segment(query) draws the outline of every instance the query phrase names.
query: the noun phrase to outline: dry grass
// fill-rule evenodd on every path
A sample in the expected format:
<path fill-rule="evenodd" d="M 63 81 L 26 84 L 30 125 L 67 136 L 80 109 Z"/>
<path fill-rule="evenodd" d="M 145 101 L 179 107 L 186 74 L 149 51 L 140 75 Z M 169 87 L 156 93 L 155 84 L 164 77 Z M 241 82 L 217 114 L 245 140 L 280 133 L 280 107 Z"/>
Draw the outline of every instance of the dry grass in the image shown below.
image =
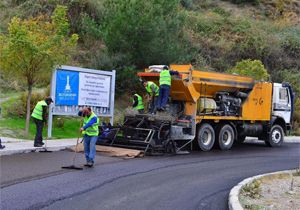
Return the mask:
<path fill-rule="evenodd" d="M 300 176 L 297 174 L 300 174 L 299 168 L 294 174 L 278 174 L 264 177 L 254 182 L 259 182 L 259 187 L 252 187 L 254 186 L 258 186 L 253 183 L 251 183 L 243 188 L 242 192 L 239 197 L 241 203 L 245 209 L 276 209 L 297 210 L 300 205 Z M 260 196 L 252 196 L 258 194 Z M 247 193 L 245 193 L 245 188 Z"/>

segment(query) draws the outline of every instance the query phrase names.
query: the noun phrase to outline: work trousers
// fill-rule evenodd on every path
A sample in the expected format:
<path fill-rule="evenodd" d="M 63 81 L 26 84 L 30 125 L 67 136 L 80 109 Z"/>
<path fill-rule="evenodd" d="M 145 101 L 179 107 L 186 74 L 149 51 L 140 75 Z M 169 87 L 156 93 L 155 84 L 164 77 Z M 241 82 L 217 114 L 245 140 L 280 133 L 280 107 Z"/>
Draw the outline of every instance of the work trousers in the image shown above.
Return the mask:
<path fill-rule="evenodd" d="M 170 92 L 170 86 L 168 85 L 161 85 L 159 88 L 159 93 L 157 107 L 158 109 L 165 108 L 167 104 Z"/>
<path fill-rule="evenodd" d="M 158 98 L 156 95 L 153 100 L 152 99 L 149 105 L 151 105 L 149 107 L 149 111 L 148 109 L 149 113 L 155 113 L 156 111 L 156 109 L 158 105 L 157 102 L 158 104 Z"/>
<path fill-rule="evenodd" d="M 41 120 L 34 118 L 33 118 L 36 125 L 36 133 L 34 141 L 35 146 L 37 144 L 41 144 L 43 140 L 42 134 L 44 122 Z"/>
<path fill-rule="evenodd" d="M 90 136 L 85 134 L 83 140 L 84 138 L 84 151 L 86 159 L 87 162 L 91 162 L 94 163 L 94 160 L 96 152 L 96 147 L 95 147 L 98 137 L 99 136 Z"/>

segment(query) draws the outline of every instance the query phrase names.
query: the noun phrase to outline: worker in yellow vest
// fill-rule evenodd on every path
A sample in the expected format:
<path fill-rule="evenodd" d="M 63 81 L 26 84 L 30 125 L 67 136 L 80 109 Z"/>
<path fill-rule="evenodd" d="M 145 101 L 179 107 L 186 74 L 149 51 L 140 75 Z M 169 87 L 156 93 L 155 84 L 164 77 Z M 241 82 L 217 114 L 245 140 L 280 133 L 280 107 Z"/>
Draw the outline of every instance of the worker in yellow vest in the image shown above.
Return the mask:
<path fill-rule="evenodd" d="M 53 101 L 51 97 L 47 97 L 46 99 L 38 102 L 35 107 L 31 115 L 32 119 L 33 118 L 36 125 L 36 133 L 34 141 L 34 147 L 41 147 L 44 145 L 43 140 L 42 133 L 44 124 L 48 123 L 47 122 L 46 116 L 47 114 L 47 108 Z"/>
<path fill-rule="evenodd" d="M 84 151 L 86 160 L 86 164 L 83 166 L 92 167 L 93 167 L 94 163 L 94 160 L 96 152 L 96 143 L 98 138 L 99 130 L 99 119 L 91 109 L 90 107 L 86 108 L 83 108 L 83 109 L 79 111 L 78 115 L 83 117 L 84 119 L 83 125 L 80 129 L 80 131 L 84 136 L 83 135 L 84 147 Z"/>
<path fill-rule="evenodd" d="M 155 114 L 157 105 L 157 102 L 159 94 L 159 88 L 154 82 L 150 81 L 143 80 L 142 82 L 148 94 L 149 99 L 150 97 L 149 103 L 150 101 L 149 113 L 154 114 Z"/>
<path fill-rule="evenodd" d="M 140 114 L 144 113 L 144 108 L 143 101 L 142 97 L 138 94 L 133 94 L 133 102 L 132 106 L 134 110 L 137 110 Z"/>
<path fill-rule="evenodd" d="M 180 74 L 176 71 L 170 71 L 168 67 L 169 66 L 164 66 L 162 71 L 160 72 L 159 87 L 159 93 L 157 105 L 157 110 L 160 111 L 165 111 L 169 96 L 170 92 L 171 84 L 171 77 L 172 75 L 176 75 Z"/>

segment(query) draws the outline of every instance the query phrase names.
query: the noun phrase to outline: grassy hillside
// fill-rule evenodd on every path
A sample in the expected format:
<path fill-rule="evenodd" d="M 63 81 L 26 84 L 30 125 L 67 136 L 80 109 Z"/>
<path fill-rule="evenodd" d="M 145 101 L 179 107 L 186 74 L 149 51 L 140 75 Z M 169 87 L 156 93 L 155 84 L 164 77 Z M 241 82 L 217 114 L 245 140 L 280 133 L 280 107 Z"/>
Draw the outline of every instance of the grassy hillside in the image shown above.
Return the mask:
<path fill-rule="evenodd" d="M 272 80 L 278 82 L 286 81 L 291 82 L 299 97 L 300 88 L 300 2 L 296 0 L 202 0 L 143 0 L 137 1 L 131 0 L 3 0 L 0 3 L 0 33 L 7 34 L 7 27 L 12 17 L 17 16 L 21 18 L 35 17 L 39 15 L 50 16 L 57 5 L 65 5 L 68 9 L 68 17 L 71 27 L 70 33 L 76 33 L 80 36 L 77 51 L 68 65 L 73 65 L 97 69 L 117 69 L 117 95 L 120 96 L 133 90 L 142 88 L 135 73 L 151 64 L 189 63 L 191 59 L 196 59 L 196 69 L 212 70 L 221 72 L 230 70 L 241 60 L 249 59 L 262 61 Z M 24 90 L 24 81 L 7 79 L 0 73 L 0 91 Z M 119 100 L 120 114 L 127 103 L 128 97 L 123 100 Z M 48 86 L 50 78 L 37 83 L 39 87 Z M 295 122 L 299 128 L 300 123 L 299 110 Z"/>
<path fill-rule="evenodd" d="M 281 75 L 282 71 L 297 73 L 300 67 L 300 2 L 296 0 L 233 0 L 229 1 L 209 0 L 200 1 L 192 0 L 183 0 L 161 1 L 159 8 L 165 8 L 160 10 L 153 7 L 155 1 L 142 0 L 140 4 L 130 2 L 132 6 L 127 8 L 125 4 L 122 5 L 121 0 L 53 0 L 49 1 L 37 0 L 2 0 L 0 4 L 0 32 L 5 33 L 7 29 L 7 25 L 13 16 L 24 18 L 41 14 L 50 15 L 58 3 L 68 7 L 68 15 L 71 25 L 71 33 L 79 33 L 80 39 L 77 52 L 71 64 L 98 69 L 111 69 L 115 68 L 120 71 L 119 75 L 124 83 L 124 76 L 121 71 L 129 69 L 127 80 L 135 73 L 135 68 L 140 69 L 152 64 L 173 63 L 187 63 L 193 58 L 197 58 L 197 68 L 222 71 L 232 68 L 237 62 L 243 59 L 257 59 L 262 61 L 272 76 L 273 80 L 280 81 L 288 79 L 286 75 Z M 159 12 L 168 13 L 163 18 L 172 17 L 172 21 L 151 20 L 159 17 Z M 153 16 L 147 17 L 140 8 L 145 8 Z M 114 6 L 111 4 L 124 6 L 127 12 Z M 133 81 L 129 80 L 127 88 L 131 90 Z M 121 22 L 116 21 L 121 18 Z M 176 8 L 172 7 L 172 3 Z"/>

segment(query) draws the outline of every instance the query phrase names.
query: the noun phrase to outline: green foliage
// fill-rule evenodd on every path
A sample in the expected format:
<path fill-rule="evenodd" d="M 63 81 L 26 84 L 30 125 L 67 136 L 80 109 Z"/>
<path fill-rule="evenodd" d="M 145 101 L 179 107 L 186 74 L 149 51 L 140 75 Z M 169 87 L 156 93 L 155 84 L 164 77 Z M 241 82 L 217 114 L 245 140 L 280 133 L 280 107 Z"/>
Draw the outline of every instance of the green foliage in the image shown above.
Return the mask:
<path fill-rule="evenodd" d="M 56 65 L 60 65 L 66 62 L 70 59 L 70 55 L 77 43 L 78 38 L 78 34 L 73 34 L 68 38 L 69 28 L 69 24 L 66 16 L 67 8 L 63 6 L 57 6 L 52 15 L 50 22 L 48 16 L 40 16 L 23 20 L 19 19 L 21 18 L 14 17 L 9 24 L 8 30 L 8 34 L 0 34 L 0 68 L 2 71 L 4 76 L 9 77 L 23 81 L 27 86 L 28 92 L 26 118 L 26 126 L 25 130 L 28 134 L 30 115 L 30 100 L 32 88 L 39 80 L 45 79 L 45 75 L 49 79 L 51 71 Z"/>
<path fill-rule="evenodd" d="M 20 96 L 14 97 L 5 102 L 1 105 L 2 107 L 3 116 L 6 117 L 24 117 L 26 114 L 26 109 L 27 103 L 26 105 L 28 94 L 29 93 L 22 92 L 22 93 Z M 30 102 L 31 104 L 30 108 L 30 112 L 32 112 L 37 102 L 44 99 L 47 95 L 48 96 L 44 91 L 34 91 L 31 96 Z"/>
<path fill-rule="evenodd" d="M 224 9 L 220 7 L 216 7 L 212 9 L 212 11 L 220 15 L 225 17 L 229 17 L 230 16 L 230 12 L 229 12 Z"/>
<path fill-rule="evenodd" d="M 81 35 L 76 53 L 72 60 L 72 64 L 94 69 L 118 69 L 118 74 L 129 66 L 135 66 L 141 69 L 146 66 L 154 64 L 186 63 L 193 58 L 197 58 L 197 67 L 208 70 L 221 71 L 232 68 L 238 61 L 246 59 L 261 60 L 268 71 L 271 75 L 272 81 L 288 80 L 284 78 L 281 72 L 284 68 L 284 74 L 292 76 L 300 66 L 299 12 L 300 6 L 295 0 L 264 1 L 252 0 L 235 0 L 219 1 L 207 0 L 203 1 L 183 0 L 160 1 L 154 0 L 142 0 L 138 1 L 132 0 L 83 0 L 5 0 L 0 2 L 0 34 L 8 33 L 7 24 L 14 15 L 20 19 L 29 18 L 37 18 L 41 15 L 51 23 L 47 17 L 52 14 L 57 5 L 63 5 L 68 8 L 69 30 L 61 28 L 63 34 L 65 30 Z M 27 81 L 15 76 L 11 77 L 0 75 L 0 87 L 22 88 Z M 43 78 L 38 79 L 39 86 L 49 84 L 49 74 L 43 70 Z M 118 84 L 125 82 L 119 79 L 117 85 L 126 87 L 128 84 Z M 252 7 L 252 4 L 259 1 L 259 6 Z"/>
<path fill-rule="evenodd" d="M 81 24 L 81 34 L 85 36 L 92 37 L 98 39 L 99 39 L 101 35 L 100 26 L 97 24 L 95 20 L 91 18 L 88 14 L 84 14 L 82 15 Z"/>
<path fill-rule="evenodd" d="M 9 24 L 9 34 L 0 34 L 0 67 L 6 76 L 12 76 L 16 79 L 17 78 L 27 83 L 28 87 L 36 83 L 39 79 L 39 77 L 45 74 L 49 74 L 55 65 L 62 64 L 66 62 L 70 57 L 70 53 L 76 44 L 78 37 L 75 33 L 69 39 L 67 36 L 69 29 L 69 25 L 66 16 L 66 7 L 58 6 L 52 17 L 52 22 L 47 21 L 47 17 L 41 16 L 24 20 L 14 17 Z"/>
<path fill-rule="evenodd" d="M 193 0 L 180 0 L 180 2 L 181 6 L 187 9 L 192 9 L 193 7 Z"/>
<path fill-rule="evenodd" d="M 30 123 L 29 132 L 29 137 L 25 136 L 23 131 L 24 125 L 24 119 L 22 118 L 14 117 L 10 117 L 8 118 L 4 118 L 0 119 L 0 130 L 1 134 L 10 137 L 22 139 L 29 139 L 33 140 L 35 135 L 36 129 L 35 125 L 33 121 Z M 59 128 L 55 126 L 53 126 L 52 134 L 52 138 L 54 139 L 71 138 L 76 138 L 78 135 L 78 131 L 80 123 L 80 119 L 78 118 L 66 117 L 60 117 L 65 121 L 64 126 L 63 128 Z M 43 136 L 45 137 L 47 134 L 47 128 L 46 126 L 43 130 Z M 54 121 L 56 121 L 56 119 L 54 116 Z"/>
<path fill-rule="evenodd" d="M 300 59 L 300 37 L 299 39 L 300 32 L 300 28 L 298 27 L 292 27 L 294 28 L 289 28 L 289 29 L 284 31 L 280 34 L 281 36 L 281 47 L 290 55 L 296 58 L 296 59 Z"/>
<path fill-rule="evenodd" d="M 224 17 L 217 13 L 201 14 L 195 12 L 191 12 L 188 16 L 187 23 L 194 31 L 202 35 L 203 36 L 217 35 L 221 31 L 224 26 Z"/>
<path fill-rule="evenodd" d="M 129 0 L 107 0 L 104 8 L 106 8 L 103 25 L 103 35 L 104 41 L 108 49 L 111 54 L 119 53 L 124 54 L 127 60 L 140 67 L 144 67 L 154 63 L 170 63 L 177 59 L 183 51 L 181 47 L 180 38 L 182 34 L 183 22 L 183 17 L 179 7 L 179 0 L 164 0 L 160 1 L 154 0 L 143 1 Z"/>
<path fill-rule="evenodd" d="M 298 69 L 291 69 L 287 70 L 288 69 L 280 71 L 279 76 L 280 74 L 280 82 L 287 82 L 291 84 L 293 88 L 294 92 L 295 92 L 297 97 L 300 97 L 300 82 L 299 77 L 300 79 L 300 73 Z"/>
<path fill-rule="evenodd" d="M 293 128 L 294 134 L 299 136 L 300 134 L 300 100 L 299 96 L 296 100 L 295 105 L 295 111 L 293 117 Z"/>
<path fill-rule="evenodd" d="M 117 70 L 117 74 L 116 81 L 117 79 L 116 89 L 118 94 L 124 94 L 125 92 L 136 91 L 138 92 L 143 89 L 143 87 L 136 74 L 140 71 L 133 67 L 125 67 L 127 68 Z"/>
<path fill-rule="evenodd" d="M 243 60 L 239 62 L 237 62 L 236 66 L 231 70 L 227 71 L 230 73 L 235 73 L 241 75 L 249 76 L 257 80 L 268 80 L 270 75 L 268 73 L 261 61 L 257 60 L 253 60 L 247 59 L 248 60 Z"/>

